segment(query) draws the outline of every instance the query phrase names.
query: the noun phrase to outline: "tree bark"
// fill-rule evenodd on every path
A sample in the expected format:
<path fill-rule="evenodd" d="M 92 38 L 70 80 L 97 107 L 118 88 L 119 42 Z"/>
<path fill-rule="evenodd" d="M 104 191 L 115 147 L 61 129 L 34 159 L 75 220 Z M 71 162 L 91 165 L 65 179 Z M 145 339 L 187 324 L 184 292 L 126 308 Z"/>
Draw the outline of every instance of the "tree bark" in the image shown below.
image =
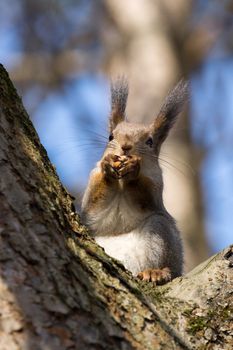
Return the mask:
<path fill-rule="evenodd" d="M 73 206 L 72 199 L 61 184 L 33 127 L 19 97 L 4 68 L 0 65 L 0 297 L 0 350 L 31 349 L 47 349 L 51 350 L 70 349 L 191 349 L 199 348 L 212 349 L 230 349 L 232 345 L 232 305 L 233 247 L 229 248 L 212 258 L 185 277 L 177 279 L 162 288 L 136 281 L 124 268 L 120 263 L 107 256 L 104 252 L 88 235 L 86 228 L 81 224 Z"/>

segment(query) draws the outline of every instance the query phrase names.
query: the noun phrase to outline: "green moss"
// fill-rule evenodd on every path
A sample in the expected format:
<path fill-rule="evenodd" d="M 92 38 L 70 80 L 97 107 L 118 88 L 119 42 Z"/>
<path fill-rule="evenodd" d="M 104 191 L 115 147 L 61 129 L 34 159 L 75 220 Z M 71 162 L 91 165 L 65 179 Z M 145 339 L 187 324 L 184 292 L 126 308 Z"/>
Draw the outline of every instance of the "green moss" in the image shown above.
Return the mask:
<path fill-rule="evenodd" d="M 154 303 L 161 302 L 164 300 L 164 295 L 166 294 L 166 290 L 162 289 L 160 286 L 156 286 L 153 282 L 149 282 L 137 280 L 137 284 L 142 294 L 149 296 Z"/>
<path fill-rule="evenodd" d="M 193 315 L 194 310 L 188 309 L 183 312 L 183 315 L 187 317 L 188 319 L 187 331 L 191 334 L 194 335 L 198 332 L 205 330 L 206 328 L 210 328 L 214 330 L 218 333 L 218 329 L 221 324 L 222 326 L 224 322 L 229 322 L 232 320 L 233 310 L 228 306 L 223 307 L 221 308 L 219 304 L 217 308 L 213 307 L 213 309 L 212 310 L 208 310 L 207 314 L 199 316 L 200 315 Z"/>
<path fill-rule="evenodd" d="M 194 335 L 199 331 L 201 331 L 206 328 L 208 323 L 208 319 L 206 317 L 202 316 L 197 316 L 195 317 L 190 317 L 188 325 L 187 330 L 190 334 Z"/>

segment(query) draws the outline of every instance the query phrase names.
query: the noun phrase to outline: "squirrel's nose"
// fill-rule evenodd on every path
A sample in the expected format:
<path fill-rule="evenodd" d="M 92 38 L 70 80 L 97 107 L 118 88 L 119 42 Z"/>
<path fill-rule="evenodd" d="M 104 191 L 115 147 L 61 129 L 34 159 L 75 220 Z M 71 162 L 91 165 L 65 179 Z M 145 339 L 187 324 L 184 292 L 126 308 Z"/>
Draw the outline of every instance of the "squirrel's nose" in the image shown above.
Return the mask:
<path fill-rule="evenodd" d="M 126 154 L 132 149 L 132 145 L 128 144 L 125 144 L 121 146 L 121 147 L 125 154 Z"/>

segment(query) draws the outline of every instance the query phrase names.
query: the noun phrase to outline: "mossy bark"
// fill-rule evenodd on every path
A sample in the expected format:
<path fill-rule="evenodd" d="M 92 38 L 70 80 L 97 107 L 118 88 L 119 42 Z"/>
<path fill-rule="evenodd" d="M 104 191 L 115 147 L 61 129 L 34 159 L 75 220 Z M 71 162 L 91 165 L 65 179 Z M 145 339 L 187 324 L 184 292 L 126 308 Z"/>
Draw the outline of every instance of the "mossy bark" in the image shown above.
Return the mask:
<path fill-rule="evenodd" d="M 232 252 L 231 248 L 215 257 L 205 265 L 184 278 L 177 279 L 164 287 L 157 288 L 152 285 L 138 282 L 124 268 L 121 264 L 108 257 L 104 252 L 88 235 L 86 228 L 82 226 L 74 209 L 72 198 L 62 186 L 32 125 L 19 97 L 4 68 L 0 66 L 0 350 L 29 349 L 166 349 L 216 348 L 229 349 L 232 341 L 232 332 L 230 320 L 232 316 Z"/>

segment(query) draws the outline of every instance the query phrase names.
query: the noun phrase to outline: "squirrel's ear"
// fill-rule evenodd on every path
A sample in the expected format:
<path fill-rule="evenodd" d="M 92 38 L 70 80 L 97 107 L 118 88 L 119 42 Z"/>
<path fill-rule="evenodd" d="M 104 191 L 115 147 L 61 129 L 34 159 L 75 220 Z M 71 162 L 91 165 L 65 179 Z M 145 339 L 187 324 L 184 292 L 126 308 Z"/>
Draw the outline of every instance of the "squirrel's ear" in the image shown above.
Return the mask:
<path fill-rule="evenodd" d="M 111 133 L 115 128 L 117 124 L 125 120 L 125 112 L 128 95 L 128 85 L 127 81 L 125 77 L 121 77 L 116 80 L 112 82 L 111 83 L 111 114 L 109 120 L 109 128 Z"/>
<path fill-rule="evenodd" d="M 157 116 L 152 125 L 152 130 L 156 144 L 160 147 L 162 143 L 166 138 L 170 130 L 174 124 L 178 115 L 182 110 L 185 104 L 188 100 L 189 92 L 189 86 L 188 82 L 183 79 L 178 82 L 178 83 L 171 91 L 166 98 Z"/>

